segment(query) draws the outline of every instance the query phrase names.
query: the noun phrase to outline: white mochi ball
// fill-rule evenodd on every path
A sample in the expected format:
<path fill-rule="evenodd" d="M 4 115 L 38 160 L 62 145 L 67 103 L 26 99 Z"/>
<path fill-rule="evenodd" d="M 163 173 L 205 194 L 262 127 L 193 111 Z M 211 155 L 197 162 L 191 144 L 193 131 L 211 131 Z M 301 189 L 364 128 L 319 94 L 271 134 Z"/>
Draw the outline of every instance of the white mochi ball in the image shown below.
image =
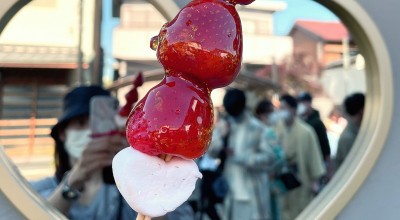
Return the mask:
<path fill-rule="evenodd" d="M 154 217 L 162 216 L 174 210 L 187 200 L 194 190 L 197 179 L 202 178 L 202 174 L 200 173 L 196 164 L 193 160 L 189 160 L 177 157 L 173 157 L 168 163 L 158 157 L 145 154 L 131 147 L 127 147 L 119 152 L 113 159 L 112 165 L 113 173 L 117 187 L 122 195 L 130 206 L 137 212 L 147 216 Z"/>

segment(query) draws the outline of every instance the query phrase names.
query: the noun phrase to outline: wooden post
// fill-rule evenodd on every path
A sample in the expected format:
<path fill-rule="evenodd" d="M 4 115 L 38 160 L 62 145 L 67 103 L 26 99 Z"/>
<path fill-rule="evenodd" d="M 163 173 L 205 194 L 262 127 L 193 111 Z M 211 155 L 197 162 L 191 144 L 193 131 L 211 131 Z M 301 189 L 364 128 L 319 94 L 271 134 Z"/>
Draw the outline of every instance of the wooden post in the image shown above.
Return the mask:
<path fill-rule="evenodd" d="M 35 115 L 33 114 L 32 113 L 30 120 L 29 138 L 28 147 L 29 155 L 31 155 L 33 154 L 33 150 L 35 138 L 36 119 Z"/>

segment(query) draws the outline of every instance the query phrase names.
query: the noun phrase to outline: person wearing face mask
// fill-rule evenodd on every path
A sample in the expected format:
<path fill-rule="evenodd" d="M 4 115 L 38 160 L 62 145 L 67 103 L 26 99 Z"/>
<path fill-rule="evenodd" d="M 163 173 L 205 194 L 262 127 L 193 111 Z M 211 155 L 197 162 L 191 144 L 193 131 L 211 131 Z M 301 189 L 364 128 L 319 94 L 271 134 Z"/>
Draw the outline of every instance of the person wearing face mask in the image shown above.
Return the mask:
<path fill-rule="evenodd" d="M 257 105 L 255 110 L 255 114 L 258 119 L 267 127 L 264 137 L 268 144 L 272 149 L 274 153 L 275 157 L 275 161 L 268 173 L 270 180 L 271 211 L 271 219 L 281 219 L 281 215 L 280 210 L 278 199 L 279 194 L 283 191 L 279 181 L 277 177 L 281 174 L 285 164 L 285 156 L 280 142 L 277 136 L 275 128 L 276 124 L 279 119 L 278 111 L 274 111 L 274 107 L 272 103 L 266 99 L 262 99 Z"/>
<path fill-rule="evenodd" d="M 326 164 L 329 163 L 330 159 L 331 150 L 330 149 L 326 128 L 321 119 L 318 111 L 312 107 L 312 98 L 311 94 L 307 92 L 303 92 L 298 95 L 297 99 L 299 103 L 297 111 L 299 117 L 309 124 L 313 128 L 317 135 L 322 154 L 323 159 Z"/>
<path fill-rule="evenodd" d="M 297 97 L 299 104 L 297 111 L 299 117 L 312 127 L 317 135 L 318 141 L 321 151 L 323 160 L 327 170 L 327 175 L 320 179 L 320 191 L 326 185 L 333 174 L 333 165 L 331 161 L 331 151 L 326 128 L 320 117 L 319 111 L 312 107 L 312 97 L 310 93 L 306 92 L 301 92 Z"/>
<path fill-rule="evenodd" d="M 297 117 L 297 109 L 298 105 L 297 101 L 293 96 L 287 95 L 283 95 L 280 99 L 280 114 L 282 119 L 277 125 L 277 129 L 276 129 L 279 140 L 281 140 L 282 146 L 285 153 L 287 164 L 297 177 L 301 184 L 299 187 L 285 193 L 282 197 L 282 219 L 295 219 L 298 214 L 305 208 L 315 195 L 316 187 L 319 179 L 327 172 L 321 156 L 321 151 L 319 146 L 317 137 L 312 127 L 307 124 Z"/>
<path fill-rule="evenodd" d="M 250 113 L 246 109 L 246 97 L 244 91 L 237 89 L 229 89 L 226 93 L 223 99 L 223 105 L 227 114 L 226 119 L 220 119 L 218 123 L 226 123 L 226 126 L 216 126 L 215 130 L 223 127 L 227 127 L 229 131 L 225 132 L 225 137 L 220 136 L 221 140 L 225 138 L 225 141 L 218 141 L 213 136 L 212 145 L 209 150 L 211 156 L 217 156 L 223 149 L 226 154 L 223 171 L 223 173 L 229 184 L 229 190 L 224 202 L 224 219 L 236 220 L 253 219 L 263 220 L 271 219 L 270 210 L 268 171 L 275 161 L 275 157 L 273 151 L 264 138 L 266 130 L 265 126 Z M 225 147 L 216 143 L 225 143 Z"/>
<path fill-rule="evenodd" d="M 110 96 L 109 92 L 97 86 L 82 86 L 73 89 L 64 97 L 63 104 L 63 113 L 51 130 L 51 136 L 55 141 L 55 175 L 35 182 L 31 182 L 32 187 L 41 195 L 46 198 L 51 204 L 70 219 L 132 219 L 137 215 L 127 204 L 120 194 L 115 185 L 111 184 L 104 184 L 102 176 L 102 171 L 104 167 L 111 165 L 112 159 L 116 153 L 128 145 L 124 133 L 93 138 L 91 138 L 91 132 L 89 126 L 90 99 L 95 96 Z"/>

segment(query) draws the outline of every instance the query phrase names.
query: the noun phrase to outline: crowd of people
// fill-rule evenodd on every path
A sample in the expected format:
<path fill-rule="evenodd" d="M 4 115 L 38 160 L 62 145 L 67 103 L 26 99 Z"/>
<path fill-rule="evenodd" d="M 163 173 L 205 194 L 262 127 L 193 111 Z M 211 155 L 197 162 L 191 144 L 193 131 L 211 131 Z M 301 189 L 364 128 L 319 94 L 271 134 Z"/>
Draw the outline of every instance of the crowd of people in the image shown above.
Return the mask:
<path fill-rule="evenodd" d="M 219 113 L 209 151 L 200 161 L 200 168 L 214 178 L 203 177 L 203 182 L 207 184 L 202 190 L 201 209 L 211 219 L 277 219 L 290 220 L 295 218 L 327 184 L 348 154 L 355 140 L 362 120 L 364 104 L 364 95 L 360 93 L 352 94 L 345 98 L 343 105 L 344 113 L 348 119 L 348 123 L 339 140 L 336 158 L 332 156 L 326 128 L 318 112 L 312 105 L 313 96 L 306 91 L 294 96 L 286 94 L 280 95 L 279 105 L 273 105 L 270 100 L 264 99 L 259 102 L 254 110 L 246 108 L 246 97 L 244 91 L 237 89 L 229 89 L 223 100 L 224 111 Z M 218 176 L 224 177 L 229 187 L 223 201 L 219 202 L 215 200 L 207 201 L 209 197 L 215 197 L 217 188 L 212 188 L 212 180 L 216 180 Z M 214 157 L 215 169 L 208 169 L 202 160 L 211 161 Z M 218 165 L 222 160 L 224 162 L 223 171 Z M 217 214 L 215 207 L 220 207 Z"/>
<path fill-rule="evenodd" d="M 343 106 L 349 117 L 347 126 L 339 140 L 336 160 L 332 160 L 326 129 L 317 110 L 312 107 L 312 96 L 308 93 L 302 93 L 297 96 L 282 95 L 278 106 L 273 105 L 269 99 L 262 99 L 254 109 L 248 109 L 245 92 L 238 89 L 228 89 L 223 99 L 224 111 L 217 113 L 211 144 L 207 153 L 196 161 L 203 176 L 191 198 L 175 210 L 166 216 L 154 219 L 203 219 L 206 215 L 208 219 L 245 220 L 294 219 L 322 189 L 349 152 L 357 135 L 363 115 L 364 95 L 360 93 L 352 94 L 345 99 Z M 32 183 L 32 187 L 52 205 L 71 219 L 134 219 L 137 214 L 127 204 L 114 184 L 104 181 L 105 169 L 109 168 L 115 154 L 128 145 L 123 131 L 99 137 L 90 136 L 91 132 L 89 125 L 90 101 L 94 96 L 111 96 L 109 92 L 98 86 L 81 86 L 71 90 L 63 99 L 63 113 L 51 131 L 51 136 L 55 141 L 55 161 L 56 171 L 54 175 Z"/>

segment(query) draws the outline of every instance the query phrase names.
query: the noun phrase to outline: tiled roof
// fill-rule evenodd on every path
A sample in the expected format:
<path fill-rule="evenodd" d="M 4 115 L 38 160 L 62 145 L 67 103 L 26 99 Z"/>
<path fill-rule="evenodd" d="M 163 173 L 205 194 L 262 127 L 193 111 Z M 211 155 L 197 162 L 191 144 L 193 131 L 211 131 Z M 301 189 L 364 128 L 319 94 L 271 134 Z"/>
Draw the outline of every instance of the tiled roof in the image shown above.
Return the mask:
<path fill-rule="evenodd" d="M 325 41 L 340 41 L 345 37 L 350 37 L 347 28 L 340 22 L 330 22 L 314 21 L 302 20 L 298 20 L 295 24 L 292 29 L 292 31 L 297 28 L 298 30 L 302 30 L 318 37 Z"/>

